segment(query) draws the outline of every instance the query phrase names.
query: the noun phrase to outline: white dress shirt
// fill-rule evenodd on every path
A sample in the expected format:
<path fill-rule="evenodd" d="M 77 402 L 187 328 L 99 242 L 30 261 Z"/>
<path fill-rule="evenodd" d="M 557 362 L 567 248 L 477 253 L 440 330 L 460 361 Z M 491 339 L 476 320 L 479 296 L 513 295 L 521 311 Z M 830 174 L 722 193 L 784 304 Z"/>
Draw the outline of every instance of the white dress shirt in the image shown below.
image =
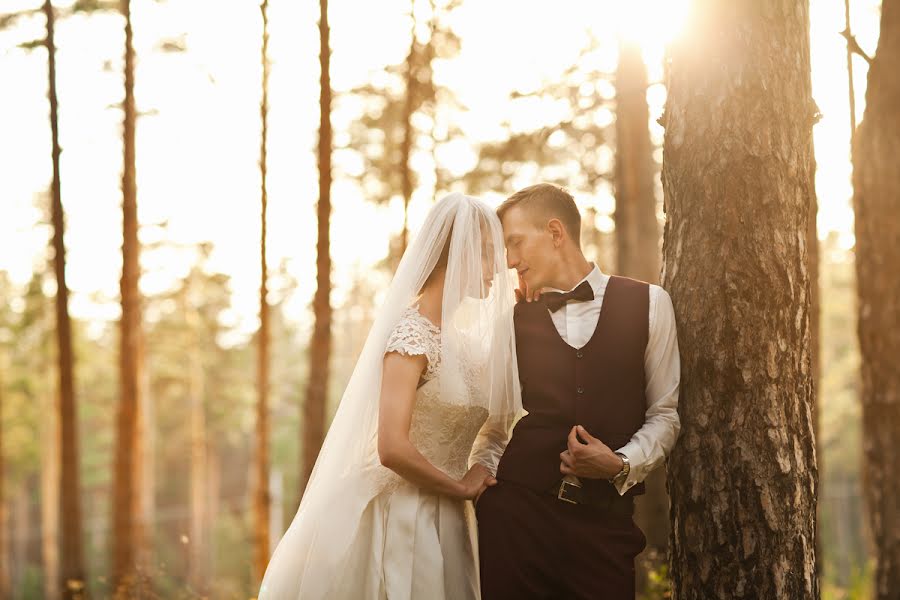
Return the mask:
<path fill-rule="evenodd" d="M 680 362 L 673 306 L 669 294 L 659 286 L 651 284 L 649 294 L 649 336 L 644 358 L 646 384 L 645 393 L 647 406 L 644 424 L 624 447 L 612 450 L 626 455 L 631 466 L 628 479 L 615 481 L 620 495 L 646 478 L 650 471 L 662 464 L 674 445 L 680 430 L 680 422 L 677 410 L 680 375 Z M 571 301 L 550 315 L 559 334 L 566 343 L 575 348 L 581 348 L 590 340 L 597 326 L 605 292 L 610 276 L 603 273 L 595 264 L 593 270 L 573 288 L 584 281 L 589 283 L 594 293 L 594 299 L 586 302 Z"/>

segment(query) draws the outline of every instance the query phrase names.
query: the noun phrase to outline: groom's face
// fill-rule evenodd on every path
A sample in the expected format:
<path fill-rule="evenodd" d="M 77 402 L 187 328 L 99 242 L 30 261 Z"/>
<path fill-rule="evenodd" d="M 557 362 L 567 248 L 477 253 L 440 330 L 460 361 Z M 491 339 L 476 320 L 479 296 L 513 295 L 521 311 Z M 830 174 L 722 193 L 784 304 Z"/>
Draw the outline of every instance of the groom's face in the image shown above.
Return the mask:
<path fill-rule="evenodd" d="M 553 272 L 553 266 L 556 250 L 551 233 L 548 228 L 539 226 L 539 220 L 525 211 L 522 207 L 515 206 L 503 213 L 502 224 L 507 253 L 508 268 L 515 268 L 530 290 L 536 290 L 548 286 L 550 276 Z"/>

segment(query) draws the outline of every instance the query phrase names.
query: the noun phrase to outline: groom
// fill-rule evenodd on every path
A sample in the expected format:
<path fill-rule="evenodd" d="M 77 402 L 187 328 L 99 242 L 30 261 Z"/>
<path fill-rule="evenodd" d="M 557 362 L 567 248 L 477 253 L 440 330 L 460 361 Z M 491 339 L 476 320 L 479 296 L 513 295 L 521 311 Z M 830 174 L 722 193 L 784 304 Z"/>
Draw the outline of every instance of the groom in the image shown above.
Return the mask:
<path fill-rule="evenodd" d="M 547 183 L 524 188 L 506 200 L 497 210 L 503 226 L 509 266 L 518 270 L 523 298 L 515 308 L 516 347 L 525 416 L 517 424 L 496 472 L 498 481 L 477 499 L 482 595 L 485 600 L 544 598 L 587 599 L 631 599 L 635 596 L 634 557 L 644 549 L 645 537 L 632 519 L 633 497 L 644 492 L 642 482 L 651 470 L 661 465 L 675 442 L 680 428 L 677 407 L 680 368 L 673 308 L 668 294 L 658 286 L 605 274 L 585 258 L 580 246 L 581 217 L 571 195 L 563 189 Z"/>

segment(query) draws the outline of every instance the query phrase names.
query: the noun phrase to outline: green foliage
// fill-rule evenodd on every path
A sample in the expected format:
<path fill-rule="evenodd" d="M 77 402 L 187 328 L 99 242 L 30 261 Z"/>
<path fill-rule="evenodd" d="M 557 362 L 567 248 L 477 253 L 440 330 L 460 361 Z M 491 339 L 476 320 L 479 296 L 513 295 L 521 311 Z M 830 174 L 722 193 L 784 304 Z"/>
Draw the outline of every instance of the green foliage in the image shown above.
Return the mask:
<path fill-rule="evenodd" d="M 875 597 L 874 592 L 874 583 L 875 561 L 870 559 L 862 568 L 855 568 L 847 586 L 842 586 L 835 583 L 829 577 L 824 581 L 822 587 L 822 600 L 868 600 Z"/>
<path fill-rule="evenodd" d="M 640 600 L 662 600 L 672 598 L 671 579 L 668 570 L 668 565 L 663 563 L 658 565 L 656 568 L 648 570 L 647 577 L 647 588 L 640 596 Z"/>

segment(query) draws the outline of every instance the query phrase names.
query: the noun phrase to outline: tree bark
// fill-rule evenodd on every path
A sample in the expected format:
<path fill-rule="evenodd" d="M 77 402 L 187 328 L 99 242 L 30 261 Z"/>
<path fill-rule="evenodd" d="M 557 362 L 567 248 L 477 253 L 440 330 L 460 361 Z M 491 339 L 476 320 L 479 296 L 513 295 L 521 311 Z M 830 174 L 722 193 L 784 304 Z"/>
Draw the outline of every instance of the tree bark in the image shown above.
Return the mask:
<path fill-rule="evenodd" d="M 668 483 L 672 501 L 670 549 L 674 598 L 819 598 L 815 552 L 817 469 L 815 462 L 809 319 L 810 288 L 807 242 L 812 157 L 811 128 L 816 112 L 811 98 L 808 4 L 781 0 L 696 1 L 689 37 L 673 49 L 666 108 L 663 177 L 667 214 L 665 233 L 663 283 L 672 296 L 678 321 L 682 368 L 680 407 L 683 433 L 669 460 Z"/>
<path fill-rule="evenodd" d="M 45 0 L 43 6 L 46 22 L 46 46 L 48 54 L 48 96 L 50 112 L 52 155 L 51 215 L 53 227 L 54 269 L 57 286 L 55 301 L 58 355 L 59 399 L 57 406 L 60 431 L 58 450 L 60 470 L 57 496 L 44 500 L 53 503 L 61 524 L 61 536 L 59 540 L 62 560 L 59 572 L 60 581 L 54 583 L 55 590 L 62 590 L 65 598 L 78 598 L 83 594 L 86 580 L 84 564 L 79 468 L 79 446 L 77 432 L 77 412 L 74 388 L 71 324 L 68 308 L 68 290 L 65 275 L 66 260 L 64 239 L 65 225 L 61 194 L 59 124 L 56 79 L 55 12 L 50 0 Z"/>
<path fill-rule="evenodd" d="M 810 287 L 809 325 L 810 335 L 810 363 L 812 394 L 812 417 L 813 421 L 816 467 L 817 472 L 823 472 L 822 450 L 820 432 L 820 407 L 819 392 L 821 380 L 821 314 L 819 272 L 819 244 L 817 226 L 818 205 L 815 178 L 817 168 L 814 154 L 811 158 L 810 175 L 809 211 L 807 230 L 808 267 Z M 822 560 L 820 528 L 821 524 L 821 510 L 817 499 L 816 506 L 816 573 L 822 575 Z M 814 146 L 811 134 L 810 145 Z"/>
<path fill-rule="evenodd" d="M 257 378 L 258 401 L 257 405 L 256 458 L 256 482 L 254 535 L 255 545 L 255 574 L 257 581 L 261 581 L 270 556 L 269 520 L 270 502 L 269 477 L 269 379 L 270 315 L 268 300 L 268 274 L 266 258 L 267 238 L 267 155 L 268 119 L 268 83 L 269 75 L 268 52 L 268 0 L 262 0 L 261 7 L 262 25 L 261 70 L 262 76 L 260 113 L 261 125 L 260 162 L 261 185 L 260 284 L 260 325 L 258 335 Z"/>
<path fill-rule="evenodd" d="M 121 10 L 125 20 L 123 130 L 123 151 L 124 159 L 122 185 L 123 197 L 123 263 L 120 283 L 121 305 L 120 330 L 120 393 L 117 423 L 112 534 L 112 580 L 114 589 L 129 589 L 137 584 L 139 551 L 142 537 L 141 504 L 142 426 L 140 392 L 143 347 L 139 283 L 140 269 L 136 191 L 135 138 L 136 110 L 134 94 L 134 55 L 130 0 L 122 0 Z"/>
<path fill-rule="evenodd" d="M 615 224 L 618 274 L 653 283 L 658 282 L 660 267 L 659 230 L 656 214 L 656 199 L 654 193 L 652 146 L 649 131 L 649 111 L 646 99 L 647 75 L 639 45 L 622 41 L 619 46 L 619 58 L 616 76 L 616 109 Z"/>
<path fill-rule="evenodd" d="M 859 306 L 858 330 L 861 354 L 864 457 L 864 485 L 871 532 L 876 552 L 875 597 L 881 599 L 896 598 L 900 587 L 900 452 L 894 438 L 900 429 L 900 372 L 897 368 L 897 358 L 900 353 L 900 204 L 900 171 L 897 167 L 897 158 L 900 153 L 900 86 L 900 0 L 884 0 L 882 4 L 881 27 L 877 50 L 869 71 L 864 115 L 855 136 L 853 151 L 853 175 L 856 242 L 856 266 Z"/>
<path fill-rule="evenodd" d="M 318 231 L 317 244 L 317 287 L 313 302 L 315 321 L 310 347 L 310 366 L 304 411 L 304 437 L 301 480 L 301 494 L 310 476 L 324 438 L 329 366 L 332 341 L 331 336 L 332 309 L 330 303 L 331 280 L 330 229 L 331 200 L 330 196 L 331 178 L 332 132 L 330 118 L 332 95 L 330 84 L 330 53 L 328 15 L 328 0 L 320 0 L 320 119 L 318 147 L 319 193 L 317 208 Z"/>

